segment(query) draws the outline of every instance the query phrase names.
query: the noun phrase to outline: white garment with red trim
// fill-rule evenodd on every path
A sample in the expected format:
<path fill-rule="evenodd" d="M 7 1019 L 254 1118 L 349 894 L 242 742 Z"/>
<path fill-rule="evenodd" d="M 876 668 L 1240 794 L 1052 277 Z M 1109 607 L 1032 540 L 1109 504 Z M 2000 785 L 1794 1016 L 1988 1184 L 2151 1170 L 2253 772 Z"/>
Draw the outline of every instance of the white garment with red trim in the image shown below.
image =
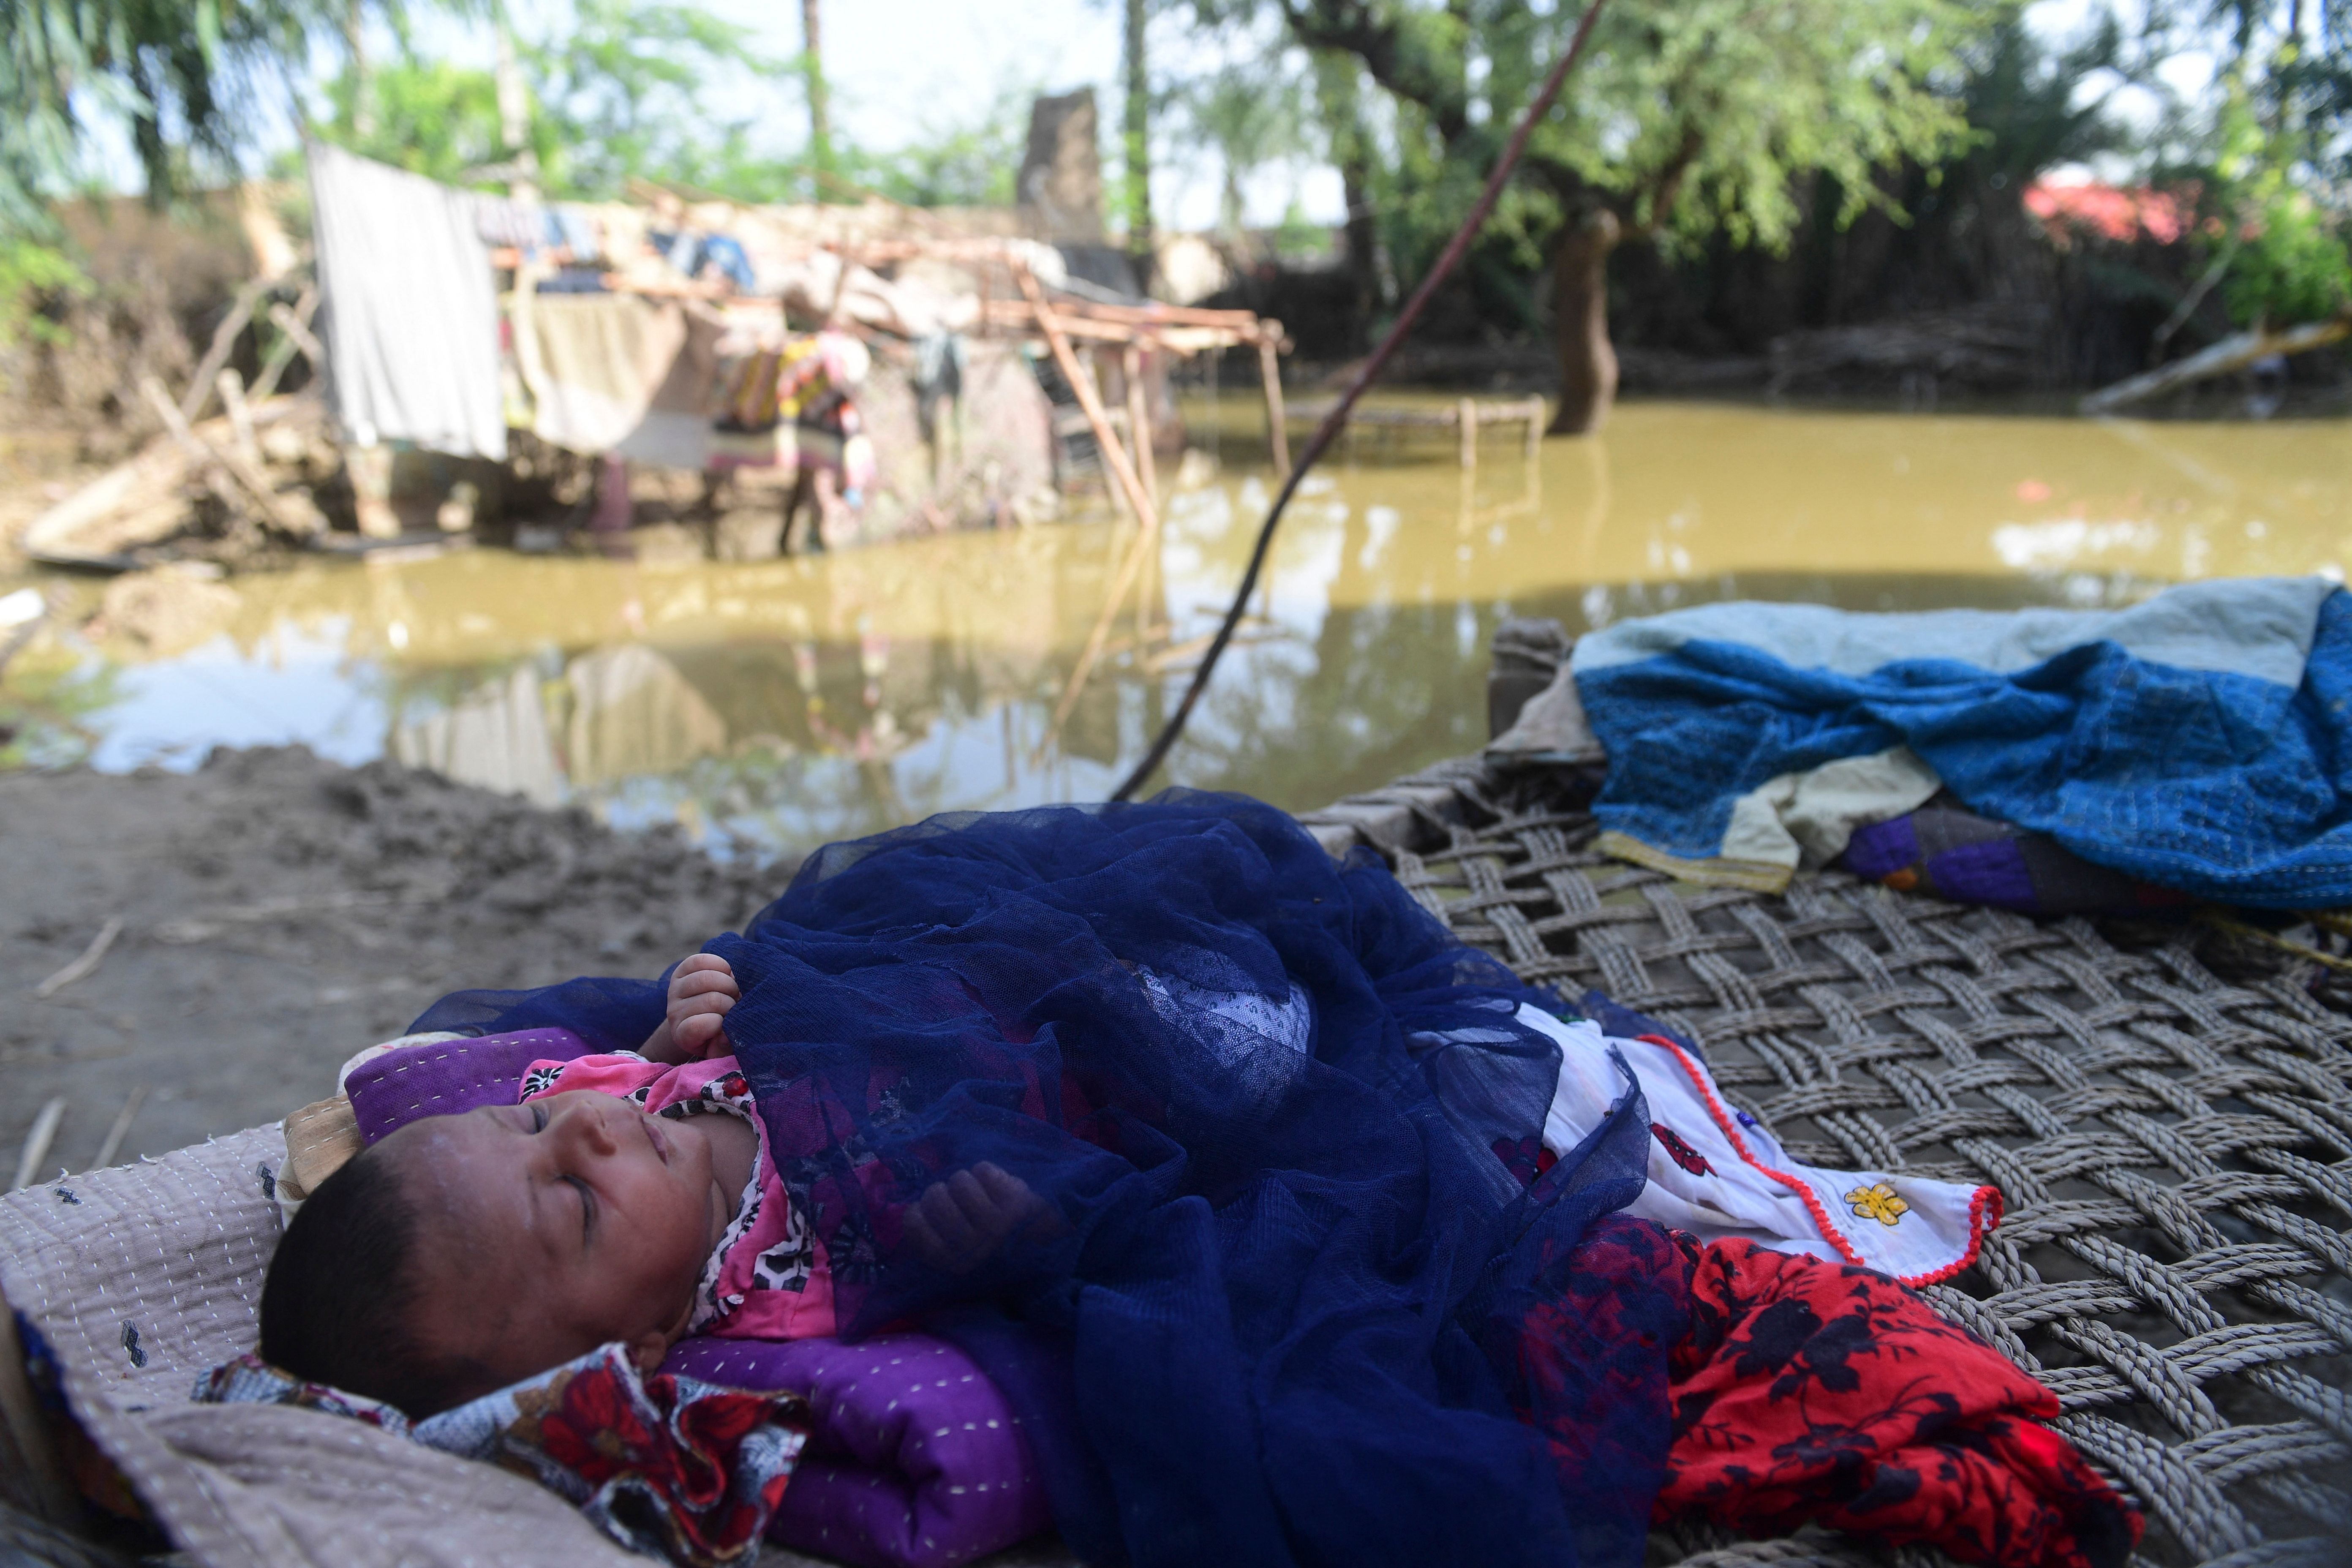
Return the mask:
<path fill-rule="evenodd" d="M 1518 1019 L 1560 1043 L 1563 1067 L 1541 1141 L 1555 1156 L 1565 1155 L 1601 1123 L 1627 1086 L 1610 1052 L 1618 1051 L 1641 1085 L 1652 1128 L 1646 1185 L 1627 1212 L 1696 1235 L 1703 1242 L 1738 1237 L 1775 1249 L 1865 1266 L 1916 1286 L 1948 1278 L 1973 1262 L 1985 1234 L 2000 1223 L 2001 1201 L 1999 1191 L 1895 1173 L 1833 1172 L 1794 1163 L 1759 1121 L 1726 1101 L 1697 1056 L 1661 1040 L 1609 1038 L 1591 1021 L 1563 1022 L 1530 1005 L 1520 1006 Z"/>

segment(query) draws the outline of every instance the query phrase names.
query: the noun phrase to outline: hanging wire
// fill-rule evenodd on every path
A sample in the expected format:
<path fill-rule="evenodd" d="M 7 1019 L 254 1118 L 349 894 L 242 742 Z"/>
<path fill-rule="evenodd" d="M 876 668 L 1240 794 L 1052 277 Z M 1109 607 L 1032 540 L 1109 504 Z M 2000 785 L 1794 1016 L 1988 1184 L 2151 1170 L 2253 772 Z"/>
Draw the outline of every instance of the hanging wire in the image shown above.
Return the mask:
<path fill-rule="evenodd" d="M 1126 802 L 1161 763 L 1181 732 L 1244 613 L 1264 566 L 1276 528 L 1302 479 L 1344 427 L 1351 409 L 1386 365 L 1438 289 L 1455 268 L 1496 205 L 1536 125 L 1549 111 L 1584 48 L 1605 0 L 1591 0 L 1568 47 L 1517 124 L 1477 201 L 1389 330 L 1316 430 L 1289 472 L 1260 530 L 1244 573 L 1218 630 L 1177 708 L 1160 731 L 1147 753 L 1109 798 Z"/>

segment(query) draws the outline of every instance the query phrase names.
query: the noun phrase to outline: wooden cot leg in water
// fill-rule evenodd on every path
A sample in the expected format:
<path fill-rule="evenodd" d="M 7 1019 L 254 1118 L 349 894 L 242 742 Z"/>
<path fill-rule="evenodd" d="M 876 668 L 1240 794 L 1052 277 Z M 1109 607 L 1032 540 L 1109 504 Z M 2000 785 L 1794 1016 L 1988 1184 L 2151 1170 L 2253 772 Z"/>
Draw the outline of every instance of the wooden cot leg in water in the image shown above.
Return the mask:
<path fill-rule="evenodd" d="M 1475 399 L 1464 398 L 1459 401 L 1456 418 L 1460 437 L 1460 463 L 1465 470 L 1475 468 L 1477 459 L 1476 449 L 1478 414 Z"/>
<path fill-rule="evenodd" d="M 1157 500 L 1155 438 L 1144 379 L 1146 360 L 1143 349 L 1131 343 L 1124 350 L 1122 364 L 1130 437 L 1133 441 L 1135 464 L 1144 489 Z M 1139 640 L 1149 637 L 1153 621 L 1150 600 L 1152 570 L 1157 562 L 1156 550 L 1139 540 L 1138 549 L 1144 552 L 1142 584 L 1138 589 L 1137 636 Z"/>
<path fill-rule="evenodd" d="M 1144 491 L 1156 495 L 1156 469 L 1152 431 L 1143 381 L 1143 350 L 1131 342 L 1122 350 L 1122 370 L 1133 463 Z"/>
<path fill-rule="evenodd" d="M 1257 345 L 1266 403 L 1270 447 L 1276 479 L 1287 479 L 1291 465 L 1286 431 L 1286 417 L 1281 384 L 1276 344 L 1270 337 L 1260 335 Z"/>
<path fill-rule="evenodd" d="M 1539 395 L 1528 400 L 1525 409 L 1526 429 L 1525 437 L 1526 457 L 1531 464 L 1539 458 L 1542 429 L 1546 413 L 1544 401 Z"/>

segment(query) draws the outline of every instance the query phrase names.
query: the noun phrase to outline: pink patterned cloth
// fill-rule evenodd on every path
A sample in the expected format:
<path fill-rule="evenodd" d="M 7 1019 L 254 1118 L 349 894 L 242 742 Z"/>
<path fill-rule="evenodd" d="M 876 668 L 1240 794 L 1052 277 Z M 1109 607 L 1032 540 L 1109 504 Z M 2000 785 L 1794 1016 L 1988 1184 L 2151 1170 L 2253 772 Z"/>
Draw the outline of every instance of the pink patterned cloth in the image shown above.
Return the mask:
<path fill-rule="evenodd" d="M 758 1153 L 737 1215 L 704 1270 L 688 1332 L 781 1341 L 831 1336 L 835 1331 L 831 1274 L 822 1242 L 782 1183 L 770 1151 L 768 1131 L 733 1056 L 721 1057 L 675 1066 L 655 1063 L 633 1051 L 534 1061 L 524 1074 L 519 1103 L 553 1093 L 589 1090 L 623 1098 L 656 1115 L 677 1120 L 701 1114 L 734 1114 L 748 1121 L 759 1136 Z"/>

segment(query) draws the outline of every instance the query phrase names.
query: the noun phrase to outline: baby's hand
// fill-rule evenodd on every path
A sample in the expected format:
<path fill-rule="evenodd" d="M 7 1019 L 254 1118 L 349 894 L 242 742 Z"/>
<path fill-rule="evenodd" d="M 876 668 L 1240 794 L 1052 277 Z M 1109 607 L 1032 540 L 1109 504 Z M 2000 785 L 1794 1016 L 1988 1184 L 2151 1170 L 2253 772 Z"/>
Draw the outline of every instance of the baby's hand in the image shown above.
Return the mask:
<path fill-rule="evenodd" d="M 931 1268 L 949 1274 L 966 1274 L 994 1256 L 1017 1229 L 1023 1242 L 1043 1244 L 1055 1239 L 1068 1229 L 1059 1215 L 1024 1181 L 992 1163 L 984 1162 L 933 1184 L 904 1212 L 905 1235 L 918 1258 Z"/>
<path fill-rule="evenodd" d="M 723 1017 L 740 999 L 740 988 L 727 960 L 714 954 L 699 952 L 685 959 L 673 973 L 669 983 L 665 1026 L 679 1060 L 695 1060 L 726 1053 L 730 1048 L 723 1032 Z"/>

